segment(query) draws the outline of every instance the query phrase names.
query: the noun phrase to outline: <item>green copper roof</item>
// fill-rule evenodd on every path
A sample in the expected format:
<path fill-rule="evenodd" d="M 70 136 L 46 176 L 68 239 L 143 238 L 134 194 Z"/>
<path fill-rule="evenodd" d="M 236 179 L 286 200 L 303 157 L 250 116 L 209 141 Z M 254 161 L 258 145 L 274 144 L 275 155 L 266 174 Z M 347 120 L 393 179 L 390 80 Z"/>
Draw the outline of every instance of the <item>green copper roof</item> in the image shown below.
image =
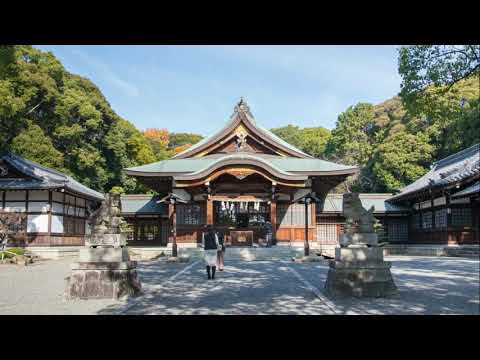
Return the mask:
<path fill-rule="evenodd" d="M 194 173 L 205 169 L 222 160 L 240 158 L 243 154 L 244 158 L 255 159 L 262 162 L 268 162 L 274 167 L 281 171 L 289 173 L 294 172 L 329 172 L 347 170 L 352 170 L 352 172 L 357 169 L 356 167 L 343 165 L 319 159 L 311 158 L 306 159 L 302 158 L 285 157 L 261 154 L 239 153 L 233 153 L 229 154 L 218 154 L 199 158 L 177 159 L 166 160 L 141 166 L 126 169 L 130 176 L 137 172 L 148 173 L 158 173 L 158 175 L 165 173 L 169 174 L 174 173 Z"/>
<path fill-rule="evenodd" d="M 168 210 L 167 205 L 162 203 L 157 203 L 158 197 L 152 195 L 142 194 L 137 195 L 121 195 L 121 202 L 122 214 L 125 215 L 133 214 L 140 215 L 149 215 L 153 214 L 158 215 L 168 215 Z"/>
<path fill-rule="evenodd" d="M 358 194 L 363 207 L 367 210 L 374 206 L 374 213 L 408 212 L 409 208 L 405 206 L 397 205 L 386 202 L 393 195 L 388 193 L 370 194 Z M 328 212 L 343 213 L 343 194 L 328 194 L 324 202 L 322 203 L 317 203 L 316 208 L 317 213 Z"/>

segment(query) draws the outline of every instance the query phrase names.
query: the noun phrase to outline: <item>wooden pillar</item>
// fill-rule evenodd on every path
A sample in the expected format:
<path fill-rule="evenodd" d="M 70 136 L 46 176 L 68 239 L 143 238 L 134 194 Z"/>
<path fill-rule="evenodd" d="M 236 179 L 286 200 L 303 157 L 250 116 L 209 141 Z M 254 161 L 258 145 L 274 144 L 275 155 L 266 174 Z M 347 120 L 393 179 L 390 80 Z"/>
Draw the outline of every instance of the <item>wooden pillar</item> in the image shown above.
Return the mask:
<path fill-rule="evenodd" d="M 210 198 L 206 200 L 206 224 L 209 225 L 213 225 L 213 202 L 211 198 Z"/>
<path fill-rule="evenodd" d="M 48 210 L 48 239 L 50 246 L 53 245 L 52 242 L 52 238 L 51 234 L 52 230 L 52 208 L 53 204 L 52 201 L 53 193 L 52 195 L 52 190 L 49 190 L 49 196 L 48 205 L 49 203 Z M 28 200 L 28 191 L 27 193 L 27 202 Z"/>
<path fill-rule="evenodd" d="M 446 243 L 448 244 L 450 241 L 451 233 L 450 228 L 452 221 L 452 210 L 450 206 L 450 194 L 451 193 L 447 192 L 445 198 L 446 196 L 446 207 L 447 211 L 446 228 Z"/>
<path fill-rule="evenodd" d="M 431 189 L 430 190 L 430 205 L 432 217 L 431 229 L 431 233 L 432 239 L 431 237 L 432 243 L 435 238 L 436 234 L 436 223 L 435 219 L 434 202 L 433 195 Z"/>
<path fill-rule="evenodd" d="M 175 257 L 177 256 L 177 243 L 176 214 L 176 205 L 174 202 L 173 205 L 170 201 L 169 206 L 169 218 L 171 226 L 171 232 L 172 252 L 172 256 Z"/>
<path fill-rule="evenodd" d="M 311 205 L 311 226 L 313 229 L 312 237 L 312 241 L 313 241 L 317 240 L 316 235 L 316 204 L 314 201 Z"/>
<path fill-rule="evenodd" d="M 272 243 L 275 244 L 276 244 L 277 221 L 277 203 L 276 199 L 272 199 L 271 203 L 270 204 L 270 217 L 272 228 Z"/>
<path fill-rule="evenodd" d="M 309 240 L 308 242 L 309 226 L 308 216 L 309 208 L 309 200 L 308 202 L 306 198 L 304 203 L 305 209 L 305 232 L 304 251 L 304 256 L 309 256 Z"/>

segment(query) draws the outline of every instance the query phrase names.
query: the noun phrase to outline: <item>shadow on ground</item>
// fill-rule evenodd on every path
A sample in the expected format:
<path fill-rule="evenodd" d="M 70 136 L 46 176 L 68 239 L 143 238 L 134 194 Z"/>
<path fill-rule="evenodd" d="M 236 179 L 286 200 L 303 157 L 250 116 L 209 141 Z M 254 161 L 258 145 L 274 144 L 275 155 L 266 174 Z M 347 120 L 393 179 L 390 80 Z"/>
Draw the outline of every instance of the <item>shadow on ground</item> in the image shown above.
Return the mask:
<path fill-rule="evenodd" d="M 457 258 L 417 257 L 398 256 L 385 259 L 392 262 L 392 274 L 399 291 L 397 295 L 386 298 L 360 299 L 336 299 L 329 297 L 335 304 L 342 314 L 352 312 L 364 314 L 411 314 L 415 315 L 438 314 L 480 314 L 480 306 L 479 261 L 474 259 Z M 315 286 L 322 291 L 328 271 L 328 265 L 302 265 L 294 266 L 298 272 Z"/>
<path fill-rule="evenodd" d="M 213 281 L 206 280 L 205 268 L 202 261 L 191 264 L 170 264 L 156 261 L 140 263 L 139 272 L 145 294 L 126 303 L 119 303 L 105 307 L 96 313 L 101 314 L 258 314 L 307 314 L 316 315 L 333 313 L 323 300 L 315 296 L 313 292 L 289 270 L 289 266 L 294 269 L 324 295 L 323 287 L 329 267 L 324 263 L 284 263 L 276 261 L 230 261 L 223 272 L 217 272 L 217 278 Z M 385 259 L 392 262 L 392 273 L 399 291 L 397 295 L 387 298 L 353 299 L 331 299 L 338 314 L 479 314 L 479 261 L 474 259 L 454 258 L 410 257 L 397 256 Z"/>
<path fill-rule="evenodd" d="M 224 272 L 217 272 L 216 280 L 207 280 L 203 262 L 199 261 L 174 280 L 161 283 L 162 275 L 169 273 L 171 267 L 175 266 L 177 272 L 190 265 L 176 264 L 154 263 L 140 267 L 139 274 L 146 293 L 131 303 L 112 306 L 97 312 L 101 314 L 126 313 L 131 314 L 313 314 L 323 314 L 330 313 L 329 309 L 307 288 L 296 279 L 286 266 L 279 262 L 265 261 L 246 262 L 242 261 L 233 261 L 226 265 Z M 131 306 L 126 312 L 127 306 Z"/>

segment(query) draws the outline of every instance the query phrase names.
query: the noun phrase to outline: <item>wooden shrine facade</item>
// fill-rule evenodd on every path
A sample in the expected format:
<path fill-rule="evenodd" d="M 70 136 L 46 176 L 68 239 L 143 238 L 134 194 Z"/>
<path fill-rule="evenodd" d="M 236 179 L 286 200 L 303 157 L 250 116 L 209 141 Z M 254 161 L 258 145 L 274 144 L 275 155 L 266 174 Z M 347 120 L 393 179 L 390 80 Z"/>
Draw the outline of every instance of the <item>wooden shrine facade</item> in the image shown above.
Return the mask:
<path fill-rule="evenodd" d="M 230 120 L 223 129 L 170 159 L 134 168 L 126 169 L 126 173 L 158 193 L 158 201 L 168 207 L 169 242 L 174 242 L 180 246 L 196 246 L 200 243 L 205 224 L 213 225 L 217 231 L 224 233 L 227 246 L 260 244 L 270 233 L 274 243 L 305 242 L 305 205 L 299 203 L 307 196 L 325 197 L 330 190 L 356 172 L 358 168 L 316 159 L 285 142 L 257 124 L 244 100 L 238 103 Z M 316 241 L 316 204 L 309 204 L 307 209 L 308 215 L 308 241 Z"/>

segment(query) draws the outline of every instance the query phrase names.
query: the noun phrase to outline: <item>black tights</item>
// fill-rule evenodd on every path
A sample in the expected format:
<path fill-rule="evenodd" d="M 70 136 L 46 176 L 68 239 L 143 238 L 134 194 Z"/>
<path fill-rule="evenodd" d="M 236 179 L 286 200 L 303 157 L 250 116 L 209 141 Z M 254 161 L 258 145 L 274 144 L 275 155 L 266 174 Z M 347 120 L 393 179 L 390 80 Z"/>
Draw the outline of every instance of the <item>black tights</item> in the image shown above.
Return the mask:
<path fill-rule="evenodd" d="M 216 266 L 211 266 L 213 267 L 208 266 L 207 264 L 206 268 L 208 277 L 208 279 L 214 279 L 215 274 L 216 270 Z M 210 270 L 211 267 L 211 271 Z"/>

